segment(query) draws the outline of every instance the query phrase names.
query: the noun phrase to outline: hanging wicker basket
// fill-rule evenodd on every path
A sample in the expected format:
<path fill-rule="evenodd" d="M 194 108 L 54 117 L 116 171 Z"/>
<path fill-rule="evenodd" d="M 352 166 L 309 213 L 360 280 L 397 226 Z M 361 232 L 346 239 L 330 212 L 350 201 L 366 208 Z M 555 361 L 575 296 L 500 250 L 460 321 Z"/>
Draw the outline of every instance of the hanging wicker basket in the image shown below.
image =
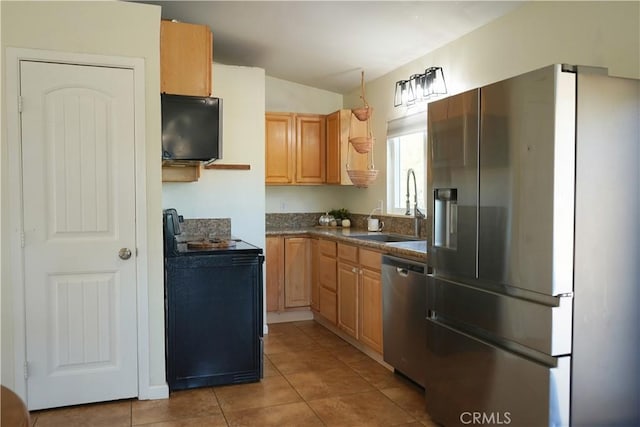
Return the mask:
<path fill-rule="evenodd" d="M 347 170 L 348 175 L 355 187 L 360 188 L 367 188 L 377 178 L 378 170 L 372 169 L 366 170 Z"/>
<path fill-rule="evenodd" d="M 363 70 L 361 73 L 361 94 L 360 98 L 363 100 L 364 106 L 360 108 L 355 108 L 351 110 L 356 117 L 359 121 L 364 121 L 368 120 L 371 116 L 373 111 L 373 108 L 369 106 L 366 100 L 365 95 L 364 72 Z"/>
<path fill-rule="evenodd" d="M 368 120 L 371 116 L 373 111 L 373 108 L 367 105 L 368 106 L 357 108 L 355 108 L 351 110 L 352 112 L 356 117 L 359 121 L 364 121 Z"/>
<path fill-rule="evenodd" d="M 374 141 L 374 136 L 359 136 L 357 137 L 349 137 L 349 141 L 353 146 L 356 151 L 361 154 L 365 154 L 371 151 Z"/>

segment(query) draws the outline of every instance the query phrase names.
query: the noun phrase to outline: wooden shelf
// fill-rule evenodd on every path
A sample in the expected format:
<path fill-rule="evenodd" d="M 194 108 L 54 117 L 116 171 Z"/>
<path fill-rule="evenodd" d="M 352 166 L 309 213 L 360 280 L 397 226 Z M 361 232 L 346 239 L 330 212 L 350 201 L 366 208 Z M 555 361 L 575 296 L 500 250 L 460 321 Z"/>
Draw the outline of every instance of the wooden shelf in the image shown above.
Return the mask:
<path fill-rule="evenodd" d="M 205 169 L 226 170 L 250 170 L 250 165 L 248 164 L 218 164 L 212 163 L 214 164 L 205 165 L 204 167 Z"/>

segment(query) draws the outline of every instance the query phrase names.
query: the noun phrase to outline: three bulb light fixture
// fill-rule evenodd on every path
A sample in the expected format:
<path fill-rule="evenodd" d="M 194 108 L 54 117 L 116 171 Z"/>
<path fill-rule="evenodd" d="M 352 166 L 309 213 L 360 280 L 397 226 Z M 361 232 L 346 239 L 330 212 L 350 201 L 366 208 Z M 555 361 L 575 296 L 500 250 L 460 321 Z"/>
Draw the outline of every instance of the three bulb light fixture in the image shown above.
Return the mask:
<path fill-rule="evenodd" d="M 406 106 L 410 106 L 418 102 L 424 101 L 434 96 L 447 93 L 442 67 L 431 67 L 426 69 L 423 74 L 414 74 L 407 80 L 403 80 L 397 81 L 395 85 L 394 106 L 397 107 L 402 105 Z"/>

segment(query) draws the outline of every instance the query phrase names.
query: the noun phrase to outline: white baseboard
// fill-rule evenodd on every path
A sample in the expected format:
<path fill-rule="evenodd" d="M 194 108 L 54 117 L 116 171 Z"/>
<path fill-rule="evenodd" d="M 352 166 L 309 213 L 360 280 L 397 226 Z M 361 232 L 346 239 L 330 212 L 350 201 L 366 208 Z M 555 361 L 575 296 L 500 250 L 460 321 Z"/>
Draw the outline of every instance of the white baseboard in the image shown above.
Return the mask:
<path fill-rule="evenodd" d="M 152 400 L 165 399 L 169 398 L 169 392 L 168 383 L 163 385 L 149 386 L 144 390 L 140 390 L 139 397 L 138 395 L 138 400 Z"/>

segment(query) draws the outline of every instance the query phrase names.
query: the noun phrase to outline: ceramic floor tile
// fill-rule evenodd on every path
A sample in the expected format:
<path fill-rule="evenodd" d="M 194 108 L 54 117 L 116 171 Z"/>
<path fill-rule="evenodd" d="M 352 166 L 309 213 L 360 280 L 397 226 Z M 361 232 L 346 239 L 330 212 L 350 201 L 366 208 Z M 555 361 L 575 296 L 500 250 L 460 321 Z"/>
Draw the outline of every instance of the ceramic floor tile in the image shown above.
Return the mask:
<path fill-rule="evenodd" d="M 336 396 L 374 390 L 373 387 L 360 377 L 347 368 L 343 369 L 339 368 L 325 371 L 309 371 L 283 375 L 291 384 L 302 397 L 307 401 L 324 398 L 331 396 Z"/>
<path fill-rule="evenodd" d="M 270 355 L 280 353 L 292 352 L 309 350 L 317 347 L 317 344 L 313 340 L 308 337 L 303 335 L 301 338 L 297 339 L 289 337 L 281 337 L 275 336 L 269 337 L 265 337 L 264 342 L 264 354 Z"/>
<path fill-rule="evenodd" d="M 414 418 L 378 391 L 369 392 L 321 399 L 308 402 L 311 407 L 327 426 L 390 426 L 415 422 Z"/>
<path fill-rule="evenodd" d="M 219 415 L 215 415 L 196 418 L 189 418 L 171 421 L 160 422 L 158 423 L 144 424 L 144 427 L 227 427 L 228 425 L 223 414 Z"/>
<path fill-rule="evenodd" d="M 281 376 L 281 374 L 271 361 L 269 357 L 265 354 L 263 357 L 263 374 L 264 378 L 275 376 Z"/>
<path fill-rule="evenodd" d="M 260 382 L 172 392 L 169 399 L 149 401 L 122 401 L 40 411 L 31 413 L 31 427 L 63 426 L 68 427 L 88 426 L 93 427 L 144 426 L 148 427 L 261 426 L 370 426 L 403 425 L 409 427 L 424 426 L 435 427 L 424 408 L 423 391 L 413 383 L 395 374 L 315 321 L 303 321 L 270 325 L 270 334 L 265 336 L 264 377 Z"/>
<path fill-rule="evenodd" d="M 331 349 L 330 351 L 333 356 L 342 361 L 349 366 L 356 363 L 364 361 L 372 361 L 372 358 L 363 352 L 353 346 L 349 345 L 350 346 L 341 346 Z"/>
<path fill-rule="evenodd" d="M 217 402 L 213 389 L 209 388 L 194 389 L 172 392 L 169 399 L 134 401 L 132 404 L 132 415 L 133 425 L 154 423 L 179 420 L 185 418 L 198 418 L 221 414 L 221 410 Z"/>
<path fill-rule="evenodd" d="M 293 353 L 283 353 L 271 354 L 270 359 L 281 374 L 288 374 L 300 372 L 323 371 L 339 368 L 344 369 L 348 367 L 342 362 L 333 356 L 328 351 L 316 349 Z"/>
<path fill-rule="evenodd" d="M 35 427 L 126 427 L 131 426 L 131 401 L 120 401 L 114 402 L 86 405 L 63 408 L 35 412 L 36 423 Z"/>
<path fill-rule="evenodd" d="M 334 349 L 338 349 L 347 346 L 351 345 L 346 341 L 336 335 L 332 334 L 327 336 L 317 337 L 313 339 L 319 346 L 330 350 Z"/>
<path fill-rule="evenodd" d="M 270 336 L 285 335 L 289 336 L 294 335 L 301 333 L 300 329 L 299 329 L 295 323 L 291 322 L 285 323 L 272 323 L 268 325 L 269 334 Z"/>
<path fill-rule="evenodd" d="M 369 359 L 351 363 L 347 365 L 376 388 L 381 389 L 393 387 L 402 386 L 408 383 L 407 380 L 395 374 L 390 370 L 370 358 Z"/>
<path fill-rule="evenodd" d="M 246 409 L 266 407 L 289 403 L 298 402 L 302 400 L 298 394 L 291 386 L 283 376 L 263 378 L 261 382 L 217 387 L 214 390 L 223 411 L 237 411 Z"/>
<path fill-rule="evenodd" d="M 302 402 L 261 408 L 251 409 L 241 411 L 225 412 L 230 426 L 237 427 L 252 427 L 256 426 L 265 427 L 298 426 L 311 427 L 324 425 L 307 404 Z"/>
<path fill-rule="evenodd" d="M 335 336 L 333 333 L 323 326 L 313 321 L 309 321 L 313 323 L 305 324 L 299 324 L 298 326 L 299 330 L 303 332 L 306 335 L 314 339 L 319 338 Z"/>
<path fill-rule="evenodd" d="M 424 425 L 436 427 L 436 424 L 432 422 L 426 410 L 424 391 L 417 386 L 413 385 L 405 385 L 405 386 L 382 389 L 381 392 L 391 400 L 414 417 Z"/>

